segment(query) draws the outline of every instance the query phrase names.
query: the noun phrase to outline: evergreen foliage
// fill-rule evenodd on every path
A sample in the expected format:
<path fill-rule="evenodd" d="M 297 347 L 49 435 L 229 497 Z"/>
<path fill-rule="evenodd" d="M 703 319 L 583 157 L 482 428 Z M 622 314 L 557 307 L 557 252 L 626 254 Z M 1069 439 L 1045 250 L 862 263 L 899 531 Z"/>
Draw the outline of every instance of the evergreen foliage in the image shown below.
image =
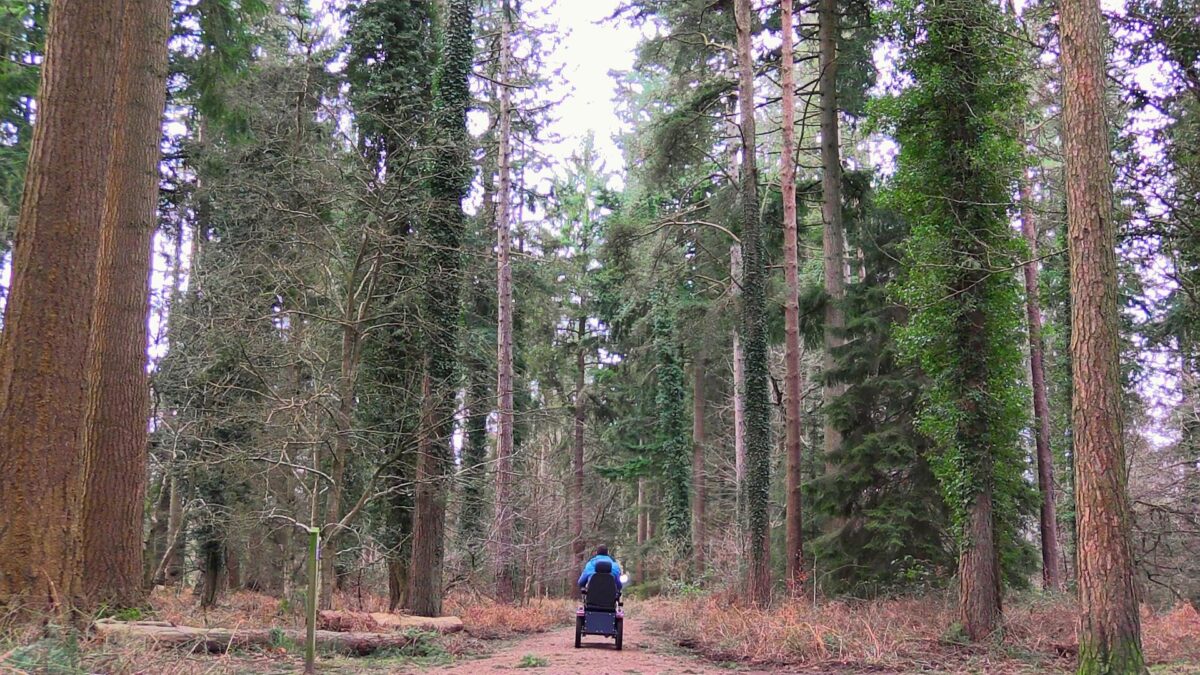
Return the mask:
<path fill-rule="evenodd" d="M 21 194 L 24 185 L 25 165 L 31 140 L 36 93 L 39 85 L 41 54 L 44 45 L 49 3 L 45 0 L 3 0 L 0 4 L 0 262 L 4 259 L 11 242 L 12 228 L 19 211 Z"/>
<path fill-rule="evenodd" d="M 822 584 L 834 591 L 848 591 L 856 594 L 911 590 L 940 582 L 954 566 L 955 552 L 949 529 L 949 514 L 928 461 L 932 443 L 916 429 L 922 394 L 928 382 L 919 365 L 900 356 L 895 336 L 907 324 L 908 310 L 894 301 L 894 287 L 903 273 L 903 245 L 911 233 L 906 220 L 875 206 L 869 186 L 870 175 L 846 174 L 848 242 L 861 252 L 865 276 L 847 285 L 845 345 L 836 352 L 837 366 L 829 375 L 848 386 L 830 414 L 844 437 L 840 450 L 825 460 L 833 467 L 812 486 L 815 505 L 828 524 L 821 536 L 810 544 Z"/>
<path fill-rule="evenodd" d="M 1012 76 L 1021 56 L 1010 37 L 1012 29 L 996 5 L 972 0 L 940 0 L 929 3 L 898 3 L 891 20 L 905 55 L 901 65 L 914 85 L 880 106 L 880 114 L 900 145 L 895 178 L 883 202 L 911 221 L 911 235 L 905 246 L 905 273 L 896 290 L 911 314 L 899 335 L 901 352 L 920 367 L 928 379 L 917 426 L 934 444 L 929 458 L 951 514 L 961 552 L 977 545 L 966 536 L 968 515 L 981 495 L 992 495 L 995 539 L 1006 569 L 1016 572 L 1027 557 L 1018 536 L 1028 509 L 1030 493 L 1019 435 L 1025 423 L 1025 405 L 1021 389 L 1021 295 L 1014 273 L 1021 249 L 1007 219 L 1023 153 L 1012 132 L 1023 105 L 1025 86 Z"/>

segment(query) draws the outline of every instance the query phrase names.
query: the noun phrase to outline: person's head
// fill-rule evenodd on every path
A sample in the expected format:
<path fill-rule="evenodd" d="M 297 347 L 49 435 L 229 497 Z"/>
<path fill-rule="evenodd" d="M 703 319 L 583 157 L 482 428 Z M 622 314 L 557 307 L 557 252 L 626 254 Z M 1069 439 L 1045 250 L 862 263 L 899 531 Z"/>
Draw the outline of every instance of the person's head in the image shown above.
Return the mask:
<path fill-rule="evenodd" d="M 596 555 L 601 555 L 605 556 L 609 555 L 608 551 L 608 547 L 605 545 L 601 545 L 597 548 Z"/>

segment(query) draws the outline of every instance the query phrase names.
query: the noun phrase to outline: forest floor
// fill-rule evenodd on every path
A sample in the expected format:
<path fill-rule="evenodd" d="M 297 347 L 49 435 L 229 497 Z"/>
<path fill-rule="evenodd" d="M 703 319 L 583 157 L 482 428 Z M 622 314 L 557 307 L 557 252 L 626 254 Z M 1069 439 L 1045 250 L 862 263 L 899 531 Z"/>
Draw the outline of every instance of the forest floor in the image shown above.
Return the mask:
<path fill-rule="evenodd" d="M 715 593 L 682 599 L 629 600 L 624 651 L 616 652 L 610 639 L 587 637 L 581 650 L 573 648 L 573 601 L 541 599 L 514 608 L 479 600 L 454 599 L 446 609 L 463 618 L 466 630 L 452 635 L 422 634 L 405 650 L 359 658 L 323 653 L 318 673 L 492 673 L 593 674 L 838 673 L 985 673 L 998 675 L 1069 672 L 1074 668 L 1074 606 L 1068 599 L 1034 596 L 1013 598 L 1006 607 L 1004 636 L 984 646 L 963 644 L 955 634 L 953 601 L 939 596 L 859 602 L 830 601 L 816 606 L 798 599 L 764 611 L 737 608 Z M 282 674 L 300 672 L 302 650 L 294 644 L 213 654 L 154 648 L 144 643 L 107 641 L 86 635 L 27 629 L 23 632 L 0 631 L 0 675 L 23 673 L 134 675 Z M 154 594 L 150 612 L 156 619 L 197 626 L 297 628 L 300 617 L 295 607 L 266 596 L 242 592 L 229 597 L 216 611 L 200 612 L 190 594 Z M 1200 675 L 1200 613 L 1186 604 L 1164 612 L 1143 612 L 1146 655 L 1155 675 Z M 336 605 L 349 610 L 380 611 L 379 599 L 341 597 Z"/>

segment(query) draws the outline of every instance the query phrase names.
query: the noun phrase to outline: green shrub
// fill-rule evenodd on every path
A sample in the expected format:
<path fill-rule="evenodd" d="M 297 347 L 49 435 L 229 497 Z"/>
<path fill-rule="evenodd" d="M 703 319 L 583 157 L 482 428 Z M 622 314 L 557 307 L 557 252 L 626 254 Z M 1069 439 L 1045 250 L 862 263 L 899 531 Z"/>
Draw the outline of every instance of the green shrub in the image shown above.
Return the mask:
<path fill-rule="evenodd" d="M 529 654 L 523 656 L 516 666 L 518 668 L 539 668 L 546 667 L 550 664 L 547 659 L 533 655 Z"/>

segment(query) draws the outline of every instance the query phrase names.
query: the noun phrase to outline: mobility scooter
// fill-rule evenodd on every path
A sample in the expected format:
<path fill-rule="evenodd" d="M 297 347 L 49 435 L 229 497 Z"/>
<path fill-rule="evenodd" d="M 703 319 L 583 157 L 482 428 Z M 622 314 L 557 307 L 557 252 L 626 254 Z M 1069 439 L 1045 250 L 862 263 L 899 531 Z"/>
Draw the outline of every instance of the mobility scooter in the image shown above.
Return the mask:
<path fill-rule="evenodd" d="M 623 622 L 624 618 L 621 592 L 617 585 L 617 580 L 612 573 L 612 563 L 600 560 L 595 567 L 595 572 L 582 590 L 583 602 L 576 614 L 575 648 L 582 647 L 582 638 L 587 635 L 603 636 L 615 639 L 615 648 L 621 651 L 623 639 Z M 628 579 L 622 575 L 622 584 Z"/>

